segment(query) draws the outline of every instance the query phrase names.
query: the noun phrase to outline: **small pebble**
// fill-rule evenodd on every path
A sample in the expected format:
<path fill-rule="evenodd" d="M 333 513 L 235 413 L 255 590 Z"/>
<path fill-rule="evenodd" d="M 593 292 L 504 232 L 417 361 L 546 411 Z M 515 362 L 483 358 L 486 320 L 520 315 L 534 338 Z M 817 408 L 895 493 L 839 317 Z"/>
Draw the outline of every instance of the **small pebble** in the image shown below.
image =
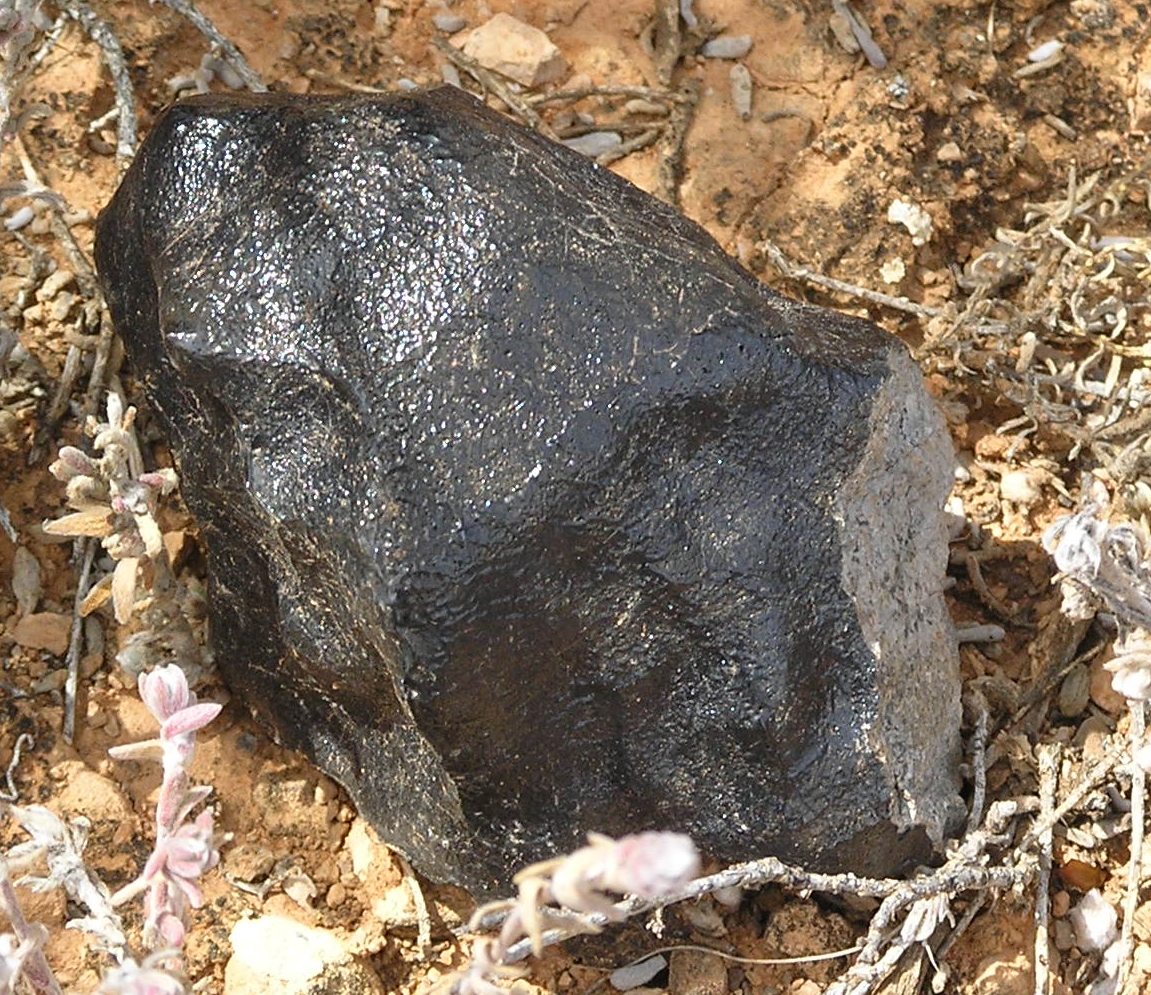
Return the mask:
<path fill-rule="evenodd" d="M 918 204 L 897 198 L 890 205 L 887 212 L 887 221 L 892 224 L 903 225 L 912 237 L 912 244 L 917 247 L 926 244 L 931 238 L 934 232 L 933 221 L 929 213 Z"/>
<path fill-rule="evenodd" d="M 60 268 L 47 276 L 36 292 L 36 299 L 40 301 L 51 300 L 62 290 L 73 284 L 75 280 L 75 275 L 70 269 Z"/>
<path fill-rule="evenodd" d="M 329 908 L 337 908 L 343 904 L 347 898 L 347 889 L 343 884 L 336 882 L 329 887 L 324 900 Z"/>
<path fill-rule="evenodd" d="M 458 88 L 462 88 L 462 82 L 458 71 L 454 65 L 449 62 L 445 62 L 440 66 L 441 77 L 444 83 Z"/>
<path fill-rule="evenodd" d="M 729 74 L 733 106 L 740 119 L 745 121 L 750 119 L 752 102 L 752 80 L 749 70 L 741 63 L 736 63 L 731 68 Z"/>
<path fill-rule="evenodd" d="M 91 150 L 98 155 L 109 156 L 114 154 L 116 150 L 116 146 L 110 141 L 101 135 L 95 134 L 88 135 L 88 145 Z"/>
<path fill-rule="evenodd" d="M 70 616 L 52 612 L 42 612 L 27 615 L 18 622 L 12 631 L 15 641 L 22 646 L 31 649 L 43 649 L 56 656 L 62 656 L 67 650 L 69 645 L 72 620 Z"/>
<path fill-rule="evenodd" d="M 1003 474 L 1000 485 L 1000 493 L 1004 500 L 1026 507 L 1030 507 L 1038 503 L 1042 496 L 1041 489 L 1035 475 L 1027 470 L 1012 470 Z"/>
<path fill-rule="evenodd" d="M 52 319 L 58 322 L 62 322 L 66 320 L 74 305 L 77 299 L 75 295 L 67 291 L 61 291 L 53 300 L 50 307 L 50 315 Z"/>
<path fill-rule="evenodd" d="M 1059 890 L 1052 896 L 1050 908 L 1051 914 L 1054 918 L 1059 919 L 1066 917 L 1070 909 L 1071 900 L 1068 892 L 1064 890 Z"/>
<path fill-rule="evenodd" d="M 747 55 L 752 48 L 752 38 L 748 36 L 721 36 L 712 39 L 703 45 L 700 52 L 705 58 L 739 59 Z"/>
<path fill-rule="evenodd" d="M 1074 930 L 1076 943 L 1080 950 L 1086 953 L 1105 950 L 1118 936 L 1118 917 L 1114 907 L 1108 903 L 1097 889 L 1092 889 L 1086 893 L 1082 899 L 1069 913 L 1070 922 Z"/>
<path fill-rule="evenodd" d="M 224 869 L 227 874 L 246 882 L 254 882 L 267 877 L 274 867 L 275 857 L 269 849 L 253 843 L 240 843 L 226 850 L 224 858 Z"/>
<path fill-rule="evenodd" d="M 31 690 L 33 694 L 37 695 L 59 690 L 63 688 L 67 678 L 67 671 L 64 669 L 57 669 L 49 672 L 43 677 L 33 683 Z"/>
<path fill-rule="evenodd" d="M 880 275 L 884 282 L 890 285 L 897 285 L 903 281 L 906 275 L 906 266 L 903 260 L 898 257 L 894 257 L 881 265 L 880 270 Z"/>
<path fill-rule="evenodd" d="M 1058 697 L 1058 709 L 1066 717 L 1073 718 L 1082 714 L 1087 708 L 1090 698 L 1090 686 L 1091 682 L 1090 671 L 1086 664 L 1078 664 L 1067 673 L 1061 684 Z"/>
<path fill-rule="evenodd" d="M 667 967 L 667 960 L 659 954 L 632 964 L 626 965 L 613 971 L 609 977 L 610 984 L 619 991 L 630 991 L 646 984 Z"/>
<path fill-rule="evenodd" d="M 942 163 L 958 162 L 963 160 L 964 156 L 962 151 L 957 143 L 953 141 L 949 141 L 940 146 L 936 153 L 936 160 Z"/>
<path fill-rule="evenodd" d="M 115 738 L 119 736 L 121 729 L 118 719 L 114 716 L 109 714 L 104 724 L 103 728 L 106 735 L 111 738 Z"/>
<path fill-rule="evenodd" d="M 396 82 L 398 89 L 408 92 L 411 92 L 420 89 L 419 84 L 407 78 L 399 78 Z"/>
<path fill-rule="evenodd" d="M 467 21 L 464 17 L 454 14 L 443 13 L 433 16 L 432 20 L 435 27 L 440 31 L 449 34 L 453 34 L 463 29 L 467 26 Z"/>
<path fill-rule="evenodd" d="M 622 138 L 618 133 L 605 131 L 598 131 L 565 140 L 562 144 L 590 158 L 594 158 L 619 148 L 622 144 Z"/>
<path fill-rule="evenodd" d="M 470 32 L 463 44 L 463 51 L 486 68 L 499 73 L 527 87 L 534 87 L 558 80 L 567 70 L 566 59 L 544 32 L 505 13 L 499 13 Z"/>
<path fill-rule="evenodd" d="M 1074 931 L 1070 923 L 1065 919 L 1058 919 L 1053 925 L 1052 933 L 1055 947 L 1062 952 L 1066 952 L 1072 949 L 1075 945 Z"/>
<path fill-rule="evenodd" d="M 1095 705 L 1104 711 L 1113 715 L 1117 715 L 1127 710 L 1126 699 L 1113 686 L 1113 676 L 1110 671 L 1104 669 L 1103 664 L 1108 661 L 1101 657 L 1096 657 L 1091 666 L 1091 675 L 1090 696 Z"/>

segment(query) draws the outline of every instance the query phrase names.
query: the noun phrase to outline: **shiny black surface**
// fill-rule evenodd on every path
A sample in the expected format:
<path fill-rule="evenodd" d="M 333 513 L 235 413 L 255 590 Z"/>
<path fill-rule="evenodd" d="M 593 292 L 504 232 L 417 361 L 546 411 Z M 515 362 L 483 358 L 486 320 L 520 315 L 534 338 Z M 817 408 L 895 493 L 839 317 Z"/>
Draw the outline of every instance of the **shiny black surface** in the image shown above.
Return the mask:
<path fill-rule="evenodd" d="M 842 585 L 831 499 L 866 443 L 870 405 L 896 343 L 867 323 L 779 298 L 746 274 L 696 225 L 604 170 L 448 90 L 385 98 L 201 97 L 176 105 L 160 119 L 98 227 L 97 258 L 116 324 L 175 447 L 187 503 L 202 525 L 211 559 L 211 631 L 220 666 L 238 694 L 349 789 L 362 813 L 428 875 L 485 891 L 506 883 L 513 866 L 575 844 L 583 832 L 675 827 L 724 860 L 773 854 L 833 868 L 887 872 L 924 840 L 894 841 L 882 765 L 859 741 L 876 714 L 875 667 Z"/>

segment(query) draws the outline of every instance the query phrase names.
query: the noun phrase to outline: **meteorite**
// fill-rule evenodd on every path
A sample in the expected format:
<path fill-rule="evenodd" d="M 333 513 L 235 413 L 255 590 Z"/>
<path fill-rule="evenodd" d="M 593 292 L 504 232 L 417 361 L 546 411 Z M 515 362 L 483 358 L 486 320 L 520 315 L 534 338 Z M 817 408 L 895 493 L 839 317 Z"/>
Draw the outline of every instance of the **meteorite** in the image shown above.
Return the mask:
<path fill-rule="evenodd" d="M 938 844 L 958 817 L 959 696 L 957 654 L 941 591 L 947 550 L 940 510 L 954 465 L 944 426 L 905 347 L 870 323 L 780 297 L 742 270 L 701 228 L 611 173 L 449 89 L 387 97 L 203 96 L 178 103 L 162 114 L 97 226 L 97 260 L 113 319 L 177 457 L 184 493 L 209 550 L 211 638 L 226 679 L 290 747 L 300 749 L 347 788 L 363 815 L 424 874 L 490 895 L 521 864 L 576 845 L 586 830 L 679 829 L 725 861 L 769 853 L 824 869 L 884 874 Z"/>

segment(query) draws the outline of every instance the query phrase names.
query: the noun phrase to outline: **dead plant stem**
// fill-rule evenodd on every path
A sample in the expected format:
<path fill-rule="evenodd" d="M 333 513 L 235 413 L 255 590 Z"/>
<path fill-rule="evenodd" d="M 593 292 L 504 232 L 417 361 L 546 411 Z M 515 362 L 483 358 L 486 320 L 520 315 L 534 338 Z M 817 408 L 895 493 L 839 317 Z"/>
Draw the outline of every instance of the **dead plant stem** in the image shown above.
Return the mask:
<path fill-rule="evenodd" d="M 1115 992 L 1122 993 L 1130 971 L 1134 950 L 1134 937 L 1135 915 L 1138 907 L 1141 875 L 1141 858 L 1144 836 L 1145 790 L 1145 772 L 1140 764 L 1135 761 L 1136 751 L 1143 746 L 1146 729 L 1145 703 L 1141 701 L 1130 701 L 1130 742 L 1132 787 L 1131 792 L 1131 835 L 1127 882 L 1124 899 L 1120 954 Z"/>

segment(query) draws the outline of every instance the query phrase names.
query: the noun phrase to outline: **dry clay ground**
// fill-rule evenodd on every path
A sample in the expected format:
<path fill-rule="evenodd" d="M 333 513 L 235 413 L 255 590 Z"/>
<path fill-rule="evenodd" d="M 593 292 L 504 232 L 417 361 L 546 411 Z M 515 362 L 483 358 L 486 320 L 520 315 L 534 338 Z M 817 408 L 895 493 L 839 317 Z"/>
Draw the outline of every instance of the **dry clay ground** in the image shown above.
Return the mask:
<path fill-rule="evenodd" d="M 546 126 L 566 137 L 608 125 L 646 145 L 611 165 L 637 185 L 672 197 L 734 254 L 779 290 L 870 315 L 914 347 L 953 430 L 960 469 L 952 509 L 969 519 L 953 550 L 956 621 L 1002 625 L 1004 640 L 963 647 L 964 676 L 983 690 L 1000 733 L 989 755 L 989 795 L 1035 794 L 1035 743 L 1057 746 L 1060 798 L 1127 721 L 1125 703 L 1107 687 L 1107 637 L 1062 623 L 1051 563 L 1038 541 L 1046 525 L 1075 506 L 1084 470 L 1102 477 L 1121 515 L 1138 520 L 1151 505 L 1142 458 L 1148 426 L 1140 412 L 1151 338 L 1147 132 L 1151 130 L 1151 8 L 1131 0 L 877 0 L 856 5 L 888 63 L 884 68 L 851 51 L 843 20 L 825 0 L 697 0 L 698 27 L 670 43 L 649 0 L 464 0 L 422 4 L 413 0 L 204 0 L 202 7 L 272 89 L 305 92 L 439 82 L 447 61 L 432 17 L 451 13 L 474 27 L 501 10 L 548 31 L 569 66 L 563 78 L 527 94 L 630 85 L 681 94 L 681 103 L 602 96 L 534 103 Z M 111 762 L 108 747 L 152 736 L 152 721 L 114 658 L 127 634 L 103 609 L 85 629 L 75 741 L 61 736 L 65 650 L 78 578 L 70 544 L 42 534 L 41 522 L 63 511 L 63 490 L 45 469 L 59 444 L 83 444 L 79 427 L 97 329 L 49 208 L 36 201 L 36 218 L 18 233 L 0 232 L 0 301 L 20 341 L 0 396 L 0 500 L 41 575 L 39 595 L 19 609 L 11 584 L 16 546 L 0 534 L 0 760 L 6 763 L 20 734 L 34 738 L 12 771 L 19 798 L 90 818 L 89 862 L 114 888 L 134 876 L 148 852 L 158 774 L 148 764 Z M 387 990 L 413 991 L 442 977 L 463 955 L 449 932 L 470 909 L 466 895 L 428 886 L 432 947 L 418 948 L 412 895 L 399 862 L 373 840 L 338 788 L 298 757 L 282 752 L 233 700 L 201 739 L 193 775 L 213 787 L 219 827 L 230 835 L 189 939 L 189 974 L 207 990 L 221 990 L 235 920 L 270 912 L 329 929 L 366 958 Z M 92 219 L 117 185 L 115 93 L 98 49 L 77 21 L 62 17 L 53 46 L 29 72 L 16 100 L 20 142 L 4 146 L 0 184 L 27 178 L 29 169 L 67 200 L 66 221 L 82 252 L 91 252 Z M 531 981 L 556 992 L 586 992 L 607 984 L 602 969 L 662 943 L 691 942 L 745 958 L 791 957 L 853 946 L 875 904 L 831 902 L 767 887 L 730 912 L 705 901 L 665 913 L 660 930 L 631 929 L 589 950 L 548 952 Z M 1052 991 L 1086 991 L 1099 958 L 1076 950 L 1066 910 L 1093 886 L 1118 908 L 1129 851 L 1122 777 L 1069 815 L 1055 834 L 1049 929 Z M 949 952 L 937 991 L 1010 994 L 1033 991 L 1035 888 L 990 898 Z M 100 0 L 91 6 L 122 42 L 143 132 L 172 95 L 171 80 L 194 74 L 210 46 L 178 12 L 139 0 Z M 730 991 L 816 995 L 847 968 L 851 959 L 771 966 L 686 953 L 650 983 L 683 995 Z M 68 991 L 92 991 L 102 963 L 80 934 L 59 928 L 72 911 L 58 894 L 27 897 L 27 910 L 52 930 L 48 953 Z M 205 564 L 190 521 L 168 508 L 163 524 L 193 611 Z M 741 60 L 753 85 L 750 117 L 732 104 L 732 60 L 698 57 L 700 42 L 715 34 L 751 36 L 752 48 Z M 1139 907 L 1132 992 L 1151 971 L 1151 905 Z M 68 405 L 51 407 L 70 346 L 78 346 L 79 376 Z M 819 282 L 818 273 L 899 299 L 873 300 Z M 149 436 L 143 415 L 150 460 L 167 461 L 163 441 Z M 209 682 L 200 696 L 228 702 L 227 689 Z M 887 219 L 895 200 L 907 204 L 907 224 Z M 10 198 L 7 216 L 33 201 Z M 960 917 L 971 893 L 951 903 Z"/>

